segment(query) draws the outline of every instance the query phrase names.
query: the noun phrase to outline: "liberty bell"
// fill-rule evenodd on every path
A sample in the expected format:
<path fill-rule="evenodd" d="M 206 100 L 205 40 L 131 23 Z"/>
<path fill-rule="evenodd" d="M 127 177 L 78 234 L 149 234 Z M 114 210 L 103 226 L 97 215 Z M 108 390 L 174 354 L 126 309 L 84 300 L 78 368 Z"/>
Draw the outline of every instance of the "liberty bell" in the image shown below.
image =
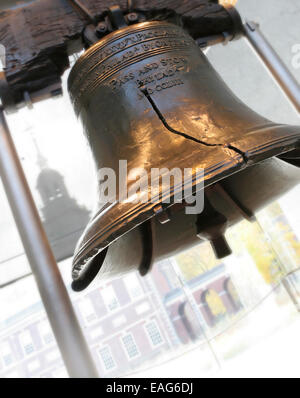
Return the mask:
<path fill-rule="evenodd" d="M 273 123 L 251 110 L 231 92 L 194 41 L 181 27 L 161 21 L 150 21 L 124 27 L 108 35 L 91 46 L 74 65 L 68 81 L 70 96 L 76 112 L 82 121 L 98 172 L 99 180 L 99 206 L 77 246 L 73 264 L 73 289 L 79 291 L 87 287 L 97 274 L 104 275 L 120 274 L 137 268 L 143 276 L 149 271 L 153 262 L 183 251 L 205 240 L 210 241 L 217 257 L 221 258 L 231 253 L 224 235 L 227 228 L 245 218 L 251 221 L 255 213 L 300 182 L 300 127 Z M 180 171 L 185 177 L 183 185 L 173 171 Z M 107 184 L 111 173 L 115 183 L 115 190 Z M 198 196 L 203 198 L 203 205 L 195 210 Z M 106 200 L 108 190 L 114 193 L 111 200 Z M 106 180 L 103 176 L 104 169 L 107 173 Z"/>

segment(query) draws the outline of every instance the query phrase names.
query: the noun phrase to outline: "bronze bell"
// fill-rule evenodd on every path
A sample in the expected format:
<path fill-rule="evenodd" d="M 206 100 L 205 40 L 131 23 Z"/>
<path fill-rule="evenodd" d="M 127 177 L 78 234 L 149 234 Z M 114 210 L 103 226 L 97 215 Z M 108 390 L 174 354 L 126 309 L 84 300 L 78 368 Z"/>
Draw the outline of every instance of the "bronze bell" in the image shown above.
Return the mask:
<path fill-rule="evenodd" d="M 76 113 L 81 118 L 98 170 L 109 168 L 115 171 L 116 175 L 130 192 L 136 181 L 132 178 L 119 176 L 120 160 L 127 161 L 128 170 L 144 169 L 149 177 L 152 169 L 188 168 L 192 170 L 186 182 L 195 196 L 205 187 L 204 211 L 199 214 L 186 214 L 187 202 L 178 203 L 174 199 L 182 187 L 174 180 L 171 189 L 165 190 L 164 184 L 160 184 L 154 201 L 135 202 L 121 199 L 121 187 L 117 188 L 116 200 L 106 204 L 99 193 L 99 208 L 87 227 L 76 249 L 73 266 L 73 290 L 81 290 L 89 284 L 99 271 L 101 275 L 126 272 L 130 269 L 139 269 L 143 275 L 151 268 L 152 261 L 172 255 L 199 243 L 199 239 L 210 239 L 218 258 L 229 254 L 230 250 L 223 235 L 227 227 L 244 218 L 251 220 L 255 212 L 295 186 L 300 180 L 299 162 L 300 156 L 300 127 L 275 124 L 254 112 L 239 100 L 224 83 L 192 38 L 179 27 L 165 22 L 145 22 L 120 29 L 96 43 L 83 54 L 72 69 L 69 79 L 69 90 Z M 163 200 L 167 197 L 171 200 L 167 205 Z M 195 171 L 199 169 L 205 170 L 200 175 Z M 143 194 L 148 194 L 147 186 Z"/>

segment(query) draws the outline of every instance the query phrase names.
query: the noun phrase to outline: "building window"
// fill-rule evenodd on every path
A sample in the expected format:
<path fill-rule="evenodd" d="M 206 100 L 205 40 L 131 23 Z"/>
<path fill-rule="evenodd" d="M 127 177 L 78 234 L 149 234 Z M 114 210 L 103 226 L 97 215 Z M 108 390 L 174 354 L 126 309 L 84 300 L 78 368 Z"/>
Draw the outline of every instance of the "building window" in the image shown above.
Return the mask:
<path fill-rule="evenodd" d="M 203 292 L 201 296 L 201 300 L 203 303 L 205 307 L 204 307 L 210 322 L 210 326 L 213 326 L 222 319 L 225 315 L 227 310 L 222 300 L 217 292 L 213 289 L 208 289 Z"/>
<path fill-rule="evenodd" d="M 47 320 L 43 320 L 38 326 L 41 338 L 45 345 L 52 344 L 50 343 L 54 342 L 54 336 L 49 323 Z"/>
<path fill-rule="evenodd" d="M 139 351 L 132 334 L 127 334 L 127 335 L 122 337 L 122 341 L 129 359 L 132 359 L 138 356 L 139 356 Z"/>
<path fill-rule="evenodd" d="M 88 297 L 87 297 L 80 301 L 78 305 L 80 310 L 81 314 L 86 322 L 86 323 L 90 323 L 97 319 L 97 315 L 96 315 L 94 307 L 92 303 Z"/>
<path fill-rule="evenodd" d="M 133 300 L 139 297 L 143 294 L 143 290 L 141 286 L 140 282 L 136 273 L 135 272 L 128 275 L 124 278 L 124 282 L 127 288 L 129 294 L 132 300 Z"/>
<path fill-rule="evenodd" d="M 20 339 L 21 345 L 25 354 L 28 355 L 32 354 L 35 350 L 35 348 L 30 331 L 28 330 L 26 331 L 25 331 L 20 335 Z"/>
<path fill-rule="evenodd" d="M 102 290 L 102 296 L 106 306 L 110 311 L 112 311 L 118 308 L 119 308 L 120 305 L 114 290 L 113 286 L 108 286 Z"/>
<path fill-rule="evenodd" d="M 227 278 L 224 283 L 224 288 L 226 292 L 230 302 L 235 312 L 236 311 L 237 313 L 238 310 L 242 308 L 242 305 L 237 291 L 231 279 L 229 278 Z"/>
<path fill-rule="evenodd" d="M 172 264 L 170 261 L 171 260 L 166 260 L 160 263 L 160 270 L 163 274 L 169 285 L 171 289 L 175 289 L 180 287 L 180 281 Z"/>
<path fill-rule="evenodd" d="M 99 354 L 105 370 L 109 371 L 110 370 L 114 369 L 116 366 L 115 362 L 112 355 L 110 348 L 107 346 L 100 349 L 99 350 Z"/>
<path fill-rule="evenodd" d="M 1 344 L 0 351 L 4 365 L 6 366 L 10 366 L 13 362 L 13 356 L 11 348 L 9 343 L 7 342 Z"/>
<path fill-rule="evenodd" d="M 152 321 L 144 326 L 147 332 L 149 338 L 153 346 L 157 346 L 163 343 L 164 340 L 163 339 L 161 333 L 157 324 L 155 321 Z"/>

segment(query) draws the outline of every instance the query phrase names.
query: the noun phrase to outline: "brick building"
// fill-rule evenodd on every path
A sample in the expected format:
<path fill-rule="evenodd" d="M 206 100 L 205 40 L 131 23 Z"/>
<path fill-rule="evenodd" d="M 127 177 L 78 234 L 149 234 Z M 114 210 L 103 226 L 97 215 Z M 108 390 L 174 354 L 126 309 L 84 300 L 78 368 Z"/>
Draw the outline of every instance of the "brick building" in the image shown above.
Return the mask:
<path fill-rule="evenodd" d="M 172 355 L 172 351 L 181 346 L 203 338 L 203 331 L 214 326 L 223 317 L 240 309 L 241 305 L 223 264 L 192 279 L 186 283 L 181 282 L 177 269 L 176 259 L 169 259 L 156 264 L 150 274 L 142 279 L 136 272 L 91 287 L 81 294 L 70 293 L 78 317 L 98 368 L 100 376 L 120 376 L 151 365 L 155 359 L 166 357 L 164 354 Z M 31 303 L 20 312 L 0 323 L 0 376 L 5 377 L 65 377 L 66 373 L 61 357 L 41 302 L 37 301 Z M 41 170 L 38 178 L 37 187 L 42 200 L 42 213 L 45 227 L 58 261 L 72 254 L 81 230 L 87 222 L 89 212 L 70 197 L 63 178 L 57 171 L 49 169 L 39 153 L 39 163 Z"/>
<path fill-rule="evenodd" d="M 81 295 L 72 294 L 73 303 L 99 371 L 100 376 L 120 376 L 150 365 L 152 361 L 172 351 L 183 344 L 188 344 L 197 339 L 201 339 L 203 330 L 213 327 L 219 316 L 238 311 L 239 305 L 228 289 L 229 280 L 223 264 L 189 281 L 185 289 L 180 288 L 174 272 L 173 259 L 156 264 L 151 274 L 144 278 L 135 273 L 109 281 L 97 287 L 93 287 Z M 5 377 L 62 377 L 66 375 L 62 360 L 41 304 L 37 302 L 12 318 L 5 321 L 0 329 L 0 376 Z M 214 312 L 205 296 L 211 291 L 215 291 L 220 301 L 220 314 Z M 185 291 L 190 291 L 190 297 Z"/>

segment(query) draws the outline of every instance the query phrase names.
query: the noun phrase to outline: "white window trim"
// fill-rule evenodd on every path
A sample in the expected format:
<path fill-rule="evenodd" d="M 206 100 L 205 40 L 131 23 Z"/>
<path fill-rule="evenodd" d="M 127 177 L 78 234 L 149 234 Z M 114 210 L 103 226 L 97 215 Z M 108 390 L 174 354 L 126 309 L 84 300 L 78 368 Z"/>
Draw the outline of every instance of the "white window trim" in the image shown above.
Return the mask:
<path fill-rule="evenodd" d="M 155 349 L 165 344 L 165 339 L 161 331 L 161 329 L 158 324 L 158 322 L 154 319 L 150 320 L 149 320 L 143 325 L 145 333 L 146 334 L 152 348 Z M 150 324 L 154 322 L 161 336 L 162 340 L 159 344 L 154 345 L 151 338 L 149 332 L 148 334 L 147 325 Z"/>
<path fill-rule="evenodd" d="M 96 311 L 90 298 L 88 297 L 84 297 L 77 301 L 77 306 L 80 316 L 83 320 L 86 326 L 91 326 L 98 322 L 99 320 Z M 85 300 L 90 300 L 90 303 L 87 305 L 91 305 L 92 311 L 93 312 L 88 315 L 84 314 L 83 307 L 86 305 Z M 94 315 L 94 319 L 90 320 L 86 319 L 91 315 Z"/>
<path fill-rule="evenodd" d="M 122 308 L 121 304 L 118 298 L 114 288 L 112 284 L 108 284 L 110 285 L 106 285 L 103 289 L 100 289 L 100 291 L 103 301 L 108 313 L 110 314 L 118 311 Z M 110 286 L 113 290 L 113 293 L 117 301 L 118 305 L 116 308 L 112 309 L 109 308 L 109 304 L 106 301 L 104 297 L 103 292 L 105 289 L 109 288 Z"/>
<path fill-rule="evenodd" d="M 136 342 L 136 338 L 135 340 L 133 333 L 129 332 L 130 333 L 125 333 L 120 336 L 121 343 L 126 355 L 127 359 L 130 361 L 132 361 L 140 357 L 141 356 L 141 352 Z M 125 345 L 123 341 L 123 338 L 127 336 L 130 335 L 132 338 L 136 346 L 138 354 L 136 356 L 132 357 L 130 357 Z"/>
<path fill-rule="evenodd" d="M 142 293 L 135 297 L 132 293 L 132 289 L 129 288 L 128 283 L 129 275 L 124 277 L 124 281 L 123 281 L 127 292 L 130 298 L 131 302 L 135 302 L 139 300 L 143 297 L 145 296 L 145 292 L 141 283 L 137 276 L 133 271 L 132 275 L 133 274 L 137 280 L 137 282 Z"/>
<path fill-rule="evenodd" d="M 103 369 L 105 373 L 109 373 L 113 371 L 113 370 L 117 368 L 117 364 L 112 352 L 111 348 L 108 344 L 104 346 L 98 346 L 97 351 L 96 349 L 99 358 L 101 362 L 102 368 Z M 106 367 L 103 359 L 100 353 L 101 348 L 102 349 L 105 349 L 108 348 L 110 354 L 113 360 L 114 366 L 112 368 L 108 369 Z"/>
<path fill-rule="evenodd" d="M 37 354 L 37 349 L 31 333 L 30 330 L 29 330 L 24 330 L 19 334 L 18 339 L 22 349 L 23 355 L 24 353 L 24 358 L 29 358 Z M 22 340 L 22 337 L 21 337 L 23 333 L 27 333 L 25 332 L 28 331 L 28 332 L 30 336 L 32 345 L 33 345 L 34 349 L 31 353 L 28 354 L 25 349 L 25 347 Z"/>
<path fill-rule="evenodd" d="M 7 341 L 8 342 L 4 342 L 9 345 L 12 358 L 12 363 L 8 364 L 10 365 L 5 364 L 3 357 L 3 355 L 1 349 L 1 344 L 0 347 L 0 356 L 3 370 L 8 370 L 17 364 L 15 360 L 13 351 L 11 345 L 11 343 Z"/>
<path fill-rule="evenodd" d="M 47 347 L 51 346 L 51 345 L 55 344 L 55 337 L 52 329 L 51 326 L 48 321 L 45 319 L 38 323 L 37 327 L 40 338 L 42 340 L 42 344 Z M 51 341 L 48 342 L 44 341 L 46 340 L 45 337 L 47 336 L 50 335 L 51 337 Z M 46 331 L 44 331 L 42 326 L 43 326 L 46 325 L 47 329 L 47 333 L 43 333 Z"/>

